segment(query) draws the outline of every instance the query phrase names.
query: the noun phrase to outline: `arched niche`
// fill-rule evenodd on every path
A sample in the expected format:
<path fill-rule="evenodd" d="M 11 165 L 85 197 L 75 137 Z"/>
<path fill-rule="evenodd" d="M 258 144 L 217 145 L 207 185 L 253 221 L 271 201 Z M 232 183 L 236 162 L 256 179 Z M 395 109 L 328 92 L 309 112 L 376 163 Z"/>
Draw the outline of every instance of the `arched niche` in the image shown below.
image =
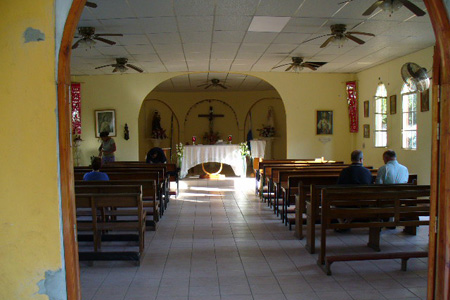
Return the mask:
<path fill-rule="evenodd" d="M 273 97 L 269 98 L 263 98 L 255 100 L 254 102 L 247 112 L 245 119 L 244 132 L 247 138 L 249 130 L 252 130 L 253 139 L 264 139 L 260 134 L 262 127 L 268 123 L 267 117 L 270 106 L 273 111 L 273 119 L 275 130 L 275 135 L 272 139 L 272 154 L 273 158 L 278 159 L 286 158 L 286 147 L 287 143 L 286 124 L 286 114 L 284 105 L 282 99 L 277 97 Z"/>
<path fill-rule="evenodd" d="M 167 138 L 160 141 L 159 147 L 164 148 L 172 148 L 172 158 L 175 154 L 175 146 L 180 140 L 180 126 L 178 118 L 170 106 L 162 100 L 156 99 L 147 99 L 143 101 L 139 114 L 138 121 L 139 143 L 139 160 L 144 160 L 148 151 L 155 146 L 152 137 L 152 121 L 155 110 L 158 111 L 161 117 L 161 127 L 166 131 Z"/>
<path fill-rule="evenodd" d="M 224 115 L 219 117 L 215 117 L 213 120 L 213 132 L 219 134 L 219 139 L 226 141 L 230 134 L 233 138 L 233 143 L 237 143 L 242 141 L 239 135 L 239 122 L 235 111 L 232 106 L 222 100 L 214 99 L 204 99 L 191 106 L 186 114 L 183 127 L 185 140 L 192 139 L 192 136 L 197 136 L 197 144 L 208 144 L 207 140 L 203 138 L 209 133 L 209 117 L 202 117 L 199 115 L 209 115 L 210 111 L 211 107 L 214 115 Z"/>

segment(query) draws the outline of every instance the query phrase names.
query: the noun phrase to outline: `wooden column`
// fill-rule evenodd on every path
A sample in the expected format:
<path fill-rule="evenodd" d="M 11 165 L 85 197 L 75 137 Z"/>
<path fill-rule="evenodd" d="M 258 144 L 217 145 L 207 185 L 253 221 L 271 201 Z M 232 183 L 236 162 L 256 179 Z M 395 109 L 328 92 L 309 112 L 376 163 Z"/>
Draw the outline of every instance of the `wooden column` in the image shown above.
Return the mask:
<path fill-rule="evenodd" d="M 449 76 L 450 58 L 450 25 L 445 5 L 443 0 L 424 0 L 431 19 L 436 38 L 436 43 L 433 67 L 433 85 L 432 89 L 433 115 L 432 147 L 431 182 L 432 187 L 431 196 L 430 227 L 429 264 L 427 300 L 450 300 L 450 220 L 449 216 L 450 210 L 450 98 L 450 80 Z"/>
<path fill-rule="evenodd" d="M 70 61 L 72 41 L 77 25 L 85 4 L 86 0 L 74 0 L 68 15 L 64 29 L 59 55 L 57 91 L 58 95 L 59 139 L 59 152 L 61 201 L 63 225 L 63 236 L 65 259 L 65 263 L 67 294 L 67 300 L 81 300 L 80 273 L 78 255 L 78 245 L 76 239 L 76 227 L 75 206 L 74 187 L 73 164 L 71 145 L 71 109 L 69 101 L 70 83 Z"/>

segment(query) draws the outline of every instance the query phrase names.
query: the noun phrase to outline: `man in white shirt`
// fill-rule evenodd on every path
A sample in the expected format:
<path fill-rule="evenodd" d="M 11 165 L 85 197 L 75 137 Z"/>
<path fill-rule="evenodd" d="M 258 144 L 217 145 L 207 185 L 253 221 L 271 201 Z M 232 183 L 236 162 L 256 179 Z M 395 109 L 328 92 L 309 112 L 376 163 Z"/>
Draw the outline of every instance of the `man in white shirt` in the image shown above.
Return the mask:
<path fill-rule="evenodd" d="M 390 184 L 407 183 L 409 176 L 408 168 L 398 163 L 397 158 L 395 151 L 391 150 L 388 150 L 383 153 L 383 158 L 385 165 L 380 167 L 377 173 L 377 177 L 375 183 L 378 184 Z"/>

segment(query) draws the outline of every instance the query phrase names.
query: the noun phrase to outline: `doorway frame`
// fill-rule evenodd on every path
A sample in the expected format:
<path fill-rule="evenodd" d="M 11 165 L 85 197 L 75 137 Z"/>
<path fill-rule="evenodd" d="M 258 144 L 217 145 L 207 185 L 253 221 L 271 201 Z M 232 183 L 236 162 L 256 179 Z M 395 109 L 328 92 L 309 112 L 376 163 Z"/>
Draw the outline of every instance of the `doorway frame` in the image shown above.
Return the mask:
<path fill-rule="evenodd" d="M 449 70 L 450 64 L 450 25 L 444 0 L 424 0 L 436 36 L 435 59 L 433 71 L 433 111 L 431 183 L 432 190 L 431 201 L 429 257 L 428 283 L 427 300 L 433 300 L 450 299 L 450 173 L 444 171 L 450 168 L 450 78 Z M 84 7 L 86 0 L 73 0 L 64 28 L 58 59 L 57 88 L 59 153 L 61 201 L 61 210 L 63 222 L 63 236 L 67 294 L 67 300 L 81 300 L 80 276 L 76 235 L 76 227 L 73 164 L 71 142 L 70 83 L 70 61 L 72 40 Z"/>

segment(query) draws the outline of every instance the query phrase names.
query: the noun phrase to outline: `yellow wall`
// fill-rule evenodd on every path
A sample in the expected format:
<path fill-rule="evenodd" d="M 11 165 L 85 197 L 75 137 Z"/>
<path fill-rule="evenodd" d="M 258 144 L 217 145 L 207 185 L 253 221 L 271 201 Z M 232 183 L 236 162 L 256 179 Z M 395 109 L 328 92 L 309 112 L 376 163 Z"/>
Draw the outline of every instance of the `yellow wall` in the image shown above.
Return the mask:
<path fill-rule="evenodd" d="M 418 131 L 417 150 L 405 150 L 401 149 L 402 145 L 402 114 L 401 97 L 400 93 L 403 83 L 400 73 L 402 65 L 407 62 L 414 62 L 431 71 L 433 51 L 431 47 L 413 54 L 402 57 L 362 72 L 358 73 L 358 84 L 360 107 L 360 131 L 355 137 L 356 148 L 363 149 L 365 158 L 365 164 L 378 167 L 383 164 L 382 157 L 382 153 L 388 148 L 395 150 L 397 154 L 399 162 L 407 166 L 411 174 L 415 173 L 419 175 L 418 180 L 419 184 L 430 184 L 431 139 L 432 118 L 431 107 L 431 88 L 430 91 L 430 110 L 427 112 L 420 112 L 420 95 L 417 115 Z M 375 148 L 373 136 L 374 122 L 374 103 L 373 98 L 376 92 L 377 86 L 380 81 L 384 83 L 387 89 L 388 97 L 392 95 L 397 95 L 397 113 L 392 115 L 388 114 L 388 147 L 386 148 Z M 363 118 L 363 107 L 362 103 L 368 99 L 370 102 L 370 114 L 369 118 Z M 370 138 L 363 138 L 362 127 L 363 124 L 370 124 L 371 131 Z"/>
<path fill-rule="evenodd" d="M 269 73 L 258 72 L 249 74 L 267 81 L 275 87 L 276 93 L 258 92 L 250 99 L 254 102 L 242 103 L 237 99 L 228 98 L 232 93 L 217 93 L 216 99 L 227 98 L 237 112 L 239 121 L 239 139 L 244 139 L 244 121 L 249 108 L 256 100 L 267 97 L 280 97 L 284 105 L 284 109 L 287 113 L 286 120 L 286 140 L 287 157 L 304 157 L 308 158 L 324 156 L 329 159 L 342 160 L 346 159 L 351 148 L 352 138 L 348 131 L 348 113 L 345 94 L 345 82 L 354 78 L 351 74 L 321 74 Z M 82 136 L 84 141 L 81 146 L 81 164 L 89 164 L 89 156 L 96 155 L 99 143 L 94 134 L 94 110 L 112 108 L 116 109 L 117 124 L 119 136 L 115 139 L 118 150 L 116 156 L 117 160 L 137 160 L 139 157 L 138 116 L 144 98 L 157 99 L 156 93 L 149 94 L 160 82 L 181 74 L 175 73 L 155 73 L 153 74 L 134 74 L 91 76 L 77 76 L 73 78 L 73 82 L 82 82 Z M 170 97 L 166 95 L 164 99 L 174 104 L 172 108 L 177 116 L 182 130 L 186 110 L 193 104 L 205 97 L 212 97 L 200 94 L 190 96 L 184 95 L 181 104 L 180 97 Z M 317 136 L 315 128 L 316 116 L 316 110 L 334 110 L 334 135 L 322 136 Z M 126 122 L 129 126 L 130 132 L 130 140 L 126 141 L 122 138 L 123 127 Z M 284 149 L 279 151 L 275 145 L 274 156 L 284 157 Z M 254 124 L 257 129 L 261 120 L 255 119 Z M 284 144 L 284 140 L 275 139 L 274 143 Z M 280 122 L 279 126 L 282 131 L 285 122 Z M 185 132 L 181 132 L 182 139 Z M 265 111 L 261 114 L 266 115 Z"/>
<path fill-rule="evenodd" d="M 1 104 L 0 115 L 0 163 L 1 167 L 0 178 L 0 299 L 48 299 L 47 296 L 39 294 L 39 282 L 47 277 L 46 284 L 51 281 L 60 287 L 49 292 L 65 298 L 65 282 L 63 272 L 58 272 L 62 267 L 62 243 L 60 233 L 60 206 L 58 190 L 56 111 L 54 1 L 46 0 L 2 0 L 0 4 L 0 30 L 2 34 L 0 41 L 0 56 L 2 60 L 0 99 Z M 33 37 L 45 35 L 42 41 L 36 41 Z M 30 38 L 31 42 L 25 42 L 25 38 Z M 45 287 L 45 282 L 40 283 Z"/>

